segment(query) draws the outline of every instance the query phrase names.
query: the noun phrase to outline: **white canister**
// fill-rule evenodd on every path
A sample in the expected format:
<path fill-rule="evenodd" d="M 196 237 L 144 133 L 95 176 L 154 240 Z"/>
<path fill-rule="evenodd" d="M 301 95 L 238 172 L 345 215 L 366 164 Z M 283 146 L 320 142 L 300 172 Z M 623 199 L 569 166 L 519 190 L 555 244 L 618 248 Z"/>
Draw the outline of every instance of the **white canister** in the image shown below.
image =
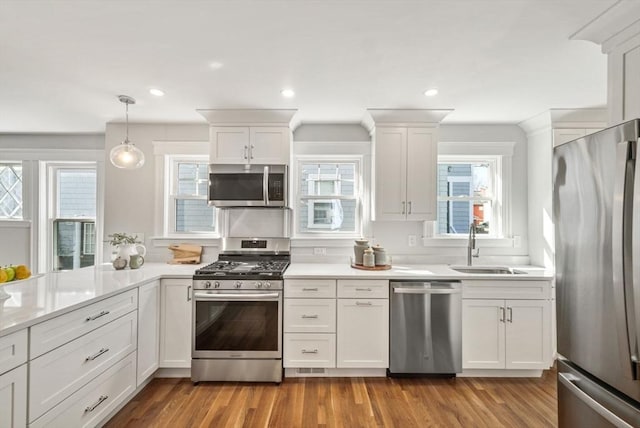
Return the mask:
<path fill-rule="evenodd" d="M 363 266 L 368 267 L 374 267 L 375 265 L 375 258 L 373 250 L 371 248 L 367 248 L 364 252 L 363 257 Z"/>
<path fill-rule="evenodd" d="M 378 266 L 383 266 L 389 264 L 387 259 L 387 255 L 385 250 L 382 246 L 377 245 L 373 247 L 373 248 L 375 260 L 375 265 Z"/>
<path fill-rule="evenodd" d="M 364 251 L 369 247 L 368 242 L 369 241 L 364 239 L 360 239 L 355 241 L 354 249 L 355 259 L 355 264 L 360 265 L 364 264 L 363 263 L 363 259 Z"/>

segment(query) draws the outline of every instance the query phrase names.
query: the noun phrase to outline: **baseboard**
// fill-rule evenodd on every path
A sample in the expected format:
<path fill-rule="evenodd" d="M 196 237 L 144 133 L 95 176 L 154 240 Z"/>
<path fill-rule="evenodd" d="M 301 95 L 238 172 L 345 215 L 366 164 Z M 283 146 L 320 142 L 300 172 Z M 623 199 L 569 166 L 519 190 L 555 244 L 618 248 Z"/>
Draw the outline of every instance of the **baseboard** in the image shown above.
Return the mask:
<path fill-rule="evenodd" d="M 532 377 L 541 377 L 543 372 L 541 369 L 521 370 L 490 369 L 465 369 L 462 373 L 458 373 L 456 377 L 488 377 L 503 378 L 501 377 L 509 378 Z"/>
<path fill-rule="evenodd" d="M 155 373 L 154 378 L 191 378 L 191 368 L 159 368 Z"/>
<path fill-rule="evenodd" d="M 296 377 L 386 377 L 386 369 L 384 368 L 367 369 L 349 368 L 285 368 L 285 377 L 293 378 Z"/>

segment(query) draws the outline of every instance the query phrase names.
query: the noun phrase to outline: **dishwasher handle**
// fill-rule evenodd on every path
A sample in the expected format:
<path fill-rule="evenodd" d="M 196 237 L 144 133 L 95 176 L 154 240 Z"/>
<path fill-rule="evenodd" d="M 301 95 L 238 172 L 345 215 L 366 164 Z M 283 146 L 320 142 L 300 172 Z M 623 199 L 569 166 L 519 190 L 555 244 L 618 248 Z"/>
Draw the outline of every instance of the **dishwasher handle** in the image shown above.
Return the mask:
<path fill-rule="evenodd" d="M 398 294 L 458 294 L 462 293 L 462 289 L 458 287 L 444 288 L 433 288 L 411 287 L 393 287 L 393 293 Z"/>

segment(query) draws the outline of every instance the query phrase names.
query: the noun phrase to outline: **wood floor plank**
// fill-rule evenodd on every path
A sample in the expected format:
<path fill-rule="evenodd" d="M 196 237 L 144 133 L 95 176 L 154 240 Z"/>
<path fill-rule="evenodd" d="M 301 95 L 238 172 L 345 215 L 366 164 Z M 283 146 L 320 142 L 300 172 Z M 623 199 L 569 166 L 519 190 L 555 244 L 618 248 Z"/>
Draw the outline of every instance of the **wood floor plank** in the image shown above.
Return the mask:
<path fill-rule="evenodd" d="M 540 378 L 471 378 L 437 379 L 413 378 L 404 379 L 382 378 L 286 378 L 281 385 L 261 383 L 203 382 L 195 386 L 187 379 L 155 379 L 106 424 L 108 428 L 135 427 L 214 427 L 219 428 L 288 427 L 397 427 L 402 428 L 421 427 L 532 427 L 557 427 L 557 399 L 555 370 L 549 370 Z"/>

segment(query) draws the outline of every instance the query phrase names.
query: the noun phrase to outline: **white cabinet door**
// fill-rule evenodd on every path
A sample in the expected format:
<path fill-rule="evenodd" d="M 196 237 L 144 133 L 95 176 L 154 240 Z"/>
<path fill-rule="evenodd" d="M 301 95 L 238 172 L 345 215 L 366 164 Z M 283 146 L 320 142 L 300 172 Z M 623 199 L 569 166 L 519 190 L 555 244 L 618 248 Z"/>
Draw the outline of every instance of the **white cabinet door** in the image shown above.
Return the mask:
<path fill-rule="evenodd" d="M 337 368 L 387 368 L 389 359 L 389 299 L 338 299 L 337 318 Z"/>
<path fill-rule="evenodd" d="M 248 127 L 210 127 L 210 163 L 243 164 L 249 163 L 250 140 Z"/>
<path fill-rule="evenodd" d="M 138 305 L 139 304 L 138 316 L 137 381 L 136 385 L 139 386 L 150 376 L 155 372 L 158 367 L 159 361 L 159 330 L 160 321 L 159 317 L 160 309 L 160 281 L 155 281 L 139 287 Z"/>
<path fill-rule="evenodd" d="M 290 129 L 285 127 L 250 127 L 250 139 L 249 162 L 256 164 L 289 164 L 290 144 Z"/>
<path fill-rule="evenodd" d="M 160 317 L 161 321 L 160 354 L 160 367 L 171 368 L 191 368 L 191 336 L 192 312 L 191 289 L 192 281 L 187 279 L 168 279 L 161 281 L 161 312 Z"/>
<path fill-rule="evenodd" d="M 550 325 L 550 313 L 549 300 L 506 300 L 506 369 L 549 369 Z"/>
<path fill-rule="evenodd" d="M 437 137 L 435 128 L 409 128 L 407 138 L 407 167 L 406 204 L 407 220 L 423 221 L 428 220 L 436 220 L 437 154 Z"/>
<path fill-rule="evenodd" d="M 0 376 L 0 428 L 10 428 L 25 427 L 27 423 L 27 366 L 24 364 Z"/>
<path fill-rule="evenodd" d="M 505 369 L 505 343 L 504 300 L 478 299 L 462 299 L 462 347 L 463 369 Z"/>
<path fill-rule="evenodd" d="M 376 129 L 375 134 L 375 220 L 406 220 L 407 155 L 407 128 L 391 128 L 381 127 Z"/>

